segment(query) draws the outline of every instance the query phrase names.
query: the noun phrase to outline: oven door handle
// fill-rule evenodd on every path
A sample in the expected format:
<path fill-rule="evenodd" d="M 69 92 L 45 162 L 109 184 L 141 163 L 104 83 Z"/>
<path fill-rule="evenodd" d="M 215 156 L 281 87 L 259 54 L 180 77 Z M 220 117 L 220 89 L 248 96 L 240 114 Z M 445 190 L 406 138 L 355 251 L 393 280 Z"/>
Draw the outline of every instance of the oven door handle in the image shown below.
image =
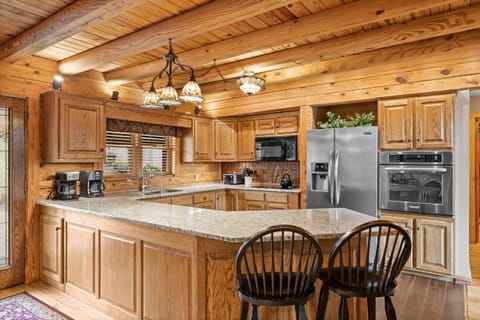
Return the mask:
<path fill-rule="evenodd" d="M 384 167 L 385 171 L 401 171 L 405 172 L 406 171 L 425 172 L 430 172 L 434 173 L 438 172 L 442 173 L 447 172 L 447 169 L 445 168 L 438 168 L 426 167 L 416 168 L 394 167 Z"/>

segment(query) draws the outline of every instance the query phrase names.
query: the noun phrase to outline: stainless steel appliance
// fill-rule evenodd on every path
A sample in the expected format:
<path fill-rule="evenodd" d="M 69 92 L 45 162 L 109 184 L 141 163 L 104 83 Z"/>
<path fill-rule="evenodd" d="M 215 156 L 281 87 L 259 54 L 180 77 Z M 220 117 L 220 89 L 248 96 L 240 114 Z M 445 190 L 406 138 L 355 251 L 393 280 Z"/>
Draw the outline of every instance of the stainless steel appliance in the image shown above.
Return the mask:
<path fill-rule="evenodd" d="M 276 137 L 257 137 L 255 140 L 256 151 L 255 155 L 255 161 L 297 161 L 297 136 L 280 136 Z"/>
<path fill-rule="evenodd" d="M 307 208 L 319 208 L 342 207 L 352 209 L 373 216 L 377 216 L 377 161 L 378 131 L 377 127 L 357 127 L 355 128 L 346 128 L 311 130 L 307 131 Z"/>
<path fill-rule="evenodd" d="M 223 176 L 223 180 L 224 184 L 235 185 L 244 183 L 244 176 L 240 174 L 224 174 Z"/>
<path fill-rule="evenodd" d="M 91 170 L 87 171 L 80 171 L 80 195 L 84 197 L 103 197 L 104 195 L 103 190 L 104 192 L 105 186 L 103 180 L 103 172 L 99 170 Z"/>
<path fill-rule="evenodd" d="M 64 200 L 77 199 L 78 197 L 77 191 L 76 184 L 79 179 L 79 172 L 57 172 L 55 181 L 56 183 L 56 191 L 57 199 Z"/>
<path fill-rule="evenodd" d="M 380 201 L 379 205 L 381 210 L 388 210 L 453 216 L 453 152 L 422 151 L 403 151 L 401 152 L 381 152 L 379 156 L 379 175 Z"/>

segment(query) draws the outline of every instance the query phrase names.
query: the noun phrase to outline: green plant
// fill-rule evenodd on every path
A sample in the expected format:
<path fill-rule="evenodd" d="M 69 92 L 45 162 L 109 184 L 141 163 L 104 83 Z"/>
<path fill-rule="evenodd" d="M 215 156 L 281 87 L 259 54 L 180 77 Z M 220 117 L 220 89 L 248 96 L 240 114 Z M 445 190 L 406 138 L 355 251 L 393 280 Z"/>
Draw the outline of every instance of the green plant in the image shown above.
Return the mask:
<path fill-rule="evenodd" d="M 354 127 L 363 126 L 371 126 L 373 121 L 375 117 L 372 112 L 359 114 L 360 113 L 355 113 L 354 116 L 347 116 L 347 119 L 342 118 L 341 116 L 329 111 L 326 113 L 327 119 L 326 123 L 321 121 L 317 122 L 317 127 L 321 129 L 330 128 Z"/>
<path fill-rule="evenodd" d="M 257 172 L 246 167 L 242 167 L 239 169 L 241 174 L 245 176 L 254 176 L 256 173 Z"/>

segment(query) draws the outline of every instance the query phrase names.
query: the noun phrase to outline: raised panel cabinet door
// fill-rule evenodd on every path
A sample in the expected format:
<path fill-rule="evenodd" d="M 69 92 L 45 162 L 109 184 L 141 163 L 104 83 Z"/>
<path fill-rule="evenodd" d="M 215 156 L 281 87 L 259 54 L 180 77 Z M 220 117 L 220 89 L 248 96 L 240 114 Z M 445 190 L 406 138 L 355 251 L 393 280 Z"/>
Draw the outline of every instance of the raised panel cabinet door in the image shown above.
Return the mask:
<path fill-rule="evenodd" d="M 244 206 L 246 211 L 257 210 L 265 210 L 266 206 L 265 202 L 248 200 L 246 201 Z"/>
<path fill-rule="evenodd" d="M 40 238 L 41 248 L 40 252 L 41 257 L 40 264 L 40 275 L 43 280 L 51 284 L 51 280 L 59 283 L 63 283 L 63 228 L 64 218 L 44 214 L 40 216 Z"/>
<path fill-rule="evenodd" d="M 434 219 L 416 219 L 416 268 L 420 270 L 445 274 L 452 275 L 452 226 L 453 222 L 444 220 Z"/>
<path fill-rule="evenodd" d="M 96 242 L 96 230 L 92 228 L 87 227 L 67 222 L 65 224 L 65 244 L 66 248 L 65 252 L 66 256 L 65 261 L 65 284 L 81 289 L 84 292 L 94 295 L 96 294 L 95 277 L 96 279 L 96 269 L 95 265 L 97 257 Z"/>
<path fill-rule="evenodd" d="M 237 160 L 255 160 L 255 129 L 253 120 L 239 120 L 237 123 Z"/>
<path fill-rule="evenodd" d="M 378 108 L 378 123 L 379 131 L 380 149 L 386 150 L 397 149 L 408 149 L 413 147 L 413 99 L 397 99 L 395 100 L 387 100 L 379 101 Z"/>
<path fill-rule="evenodd" d="M 212 142 L 214 137 L 213 126 L 212 121 L 208 119 L 195 119 L 194 124 L 194 160 L 213 160 L 214 146 Z"/>
<path fill-rule="evenodd" d="M 236 120 L 214 120 L 215 126 L 215 160 L 235 160 L 236 158 L 237 141 L 236 132 Z"/>
<path fill-rule="evenodd" d="M 275 133 L 275 119 L 273 116 L 270 118 L 265 118 L 255 119 L 255 134 L 256 136 L 267 135 L 274 135 Z"/>
<path fill-rule="evenodd" d="M 387 214 L 381 213 L 381 218 L 392 222 L 406 230 L 412 242 L 412 251 L 408 260 L 404 268 L 407 269 L 412 269 L 413 267 L 414 255 L 414 249 L 413 226 L 413 218 L 405 217 L 392 214 Z"/>
<path fill-rule="evenodd" d="M 171 200 L 171 204 L 185 206 L 192 206 L 193 202 L 191 193 L 187 195 L 172 197 Z"/>
<path fill-rule="evenodd" d="M 192 273 L 192 256 L 188 253 L 151 243 L 143 243 L 142 258 L 142 273 L 143 319 L 194 319 L 192 309 L 193 276 Z"/>
<path fill-rule="evenodd" d="M 276 116 L 275 123 L 276 121 L 276 133 L 278 134 L 297 133 L 298 131 L 298 116 L 296 115 L 287 115 L 283 116 Z"/>
<path fill-rule="evenodd" d="M 452 124 L 453 120 L 452 113 L 454 102 L 454 96 L 450 94 L 451 95 L 443 95 L 423 97 L 417 98 L 415 106 L 416 120 L 416 139 L 415 146 L 419 149 L 427 149 L 452 148 Z"/>
<path fill-rule="evenodd" d="M 137 306 L 136 302 L 138 297 L 137 290 L 136 260 L 138 252 L 135 239 L 131 239 L 120 235 L 101 231 L 100 236 L 100 247 L 99 252 L 100 272 L 99 276 L 100 286 L 100 299 L 107 301 L 129 312 L 133 313 L 137 313 Z"/>
<path fill-rule="evenodd" d="M 104 104 L 72 97 L 61 97 L 59 100 L 59 157 L 66 159 L 75 159 L 102 160 L 104 156 L 105 126 L 104 109 Z"/>

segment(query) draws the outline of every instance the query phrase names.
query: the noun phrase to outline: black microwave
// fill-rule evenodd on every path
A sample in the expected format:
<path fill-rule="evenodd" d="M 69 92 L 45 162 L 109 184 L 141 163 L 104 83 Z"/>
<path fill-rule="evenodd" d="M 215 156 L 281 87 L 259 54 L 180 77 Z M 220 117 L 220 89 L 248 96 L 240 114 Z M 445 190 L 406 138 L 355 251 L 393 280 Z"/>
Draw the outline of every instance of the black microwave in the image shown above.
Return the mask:
<path fill-rule="evenodd" d="M 255 159 L 257 161 L 297 161 L 297 136 L 280 136 L 278 137 L 257 137 L 255 140 L 255 148 L 256 146 Z"/>

